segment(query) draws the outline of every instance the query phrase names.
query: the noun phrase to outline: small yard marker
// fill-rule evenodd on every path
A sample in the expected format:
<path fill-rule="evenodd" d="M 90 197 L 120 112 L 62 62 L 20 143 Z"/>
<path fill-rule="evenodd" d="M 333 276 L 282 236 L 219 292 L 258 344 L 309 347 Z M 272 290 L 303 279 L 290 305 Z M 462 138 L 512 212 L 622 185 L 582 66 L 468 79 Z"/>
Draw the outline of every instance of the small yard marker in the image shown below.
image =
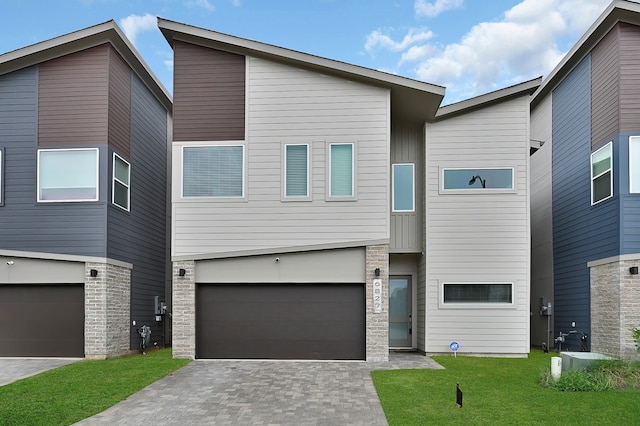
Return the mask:
<path fill-rule="evenodd" d="M 463 401 L 463 393 L 460 389 L 459 387 L 459 383 L 457 383 L 456 386 L 456 406 L 460 408 L 462 407 Z"/>

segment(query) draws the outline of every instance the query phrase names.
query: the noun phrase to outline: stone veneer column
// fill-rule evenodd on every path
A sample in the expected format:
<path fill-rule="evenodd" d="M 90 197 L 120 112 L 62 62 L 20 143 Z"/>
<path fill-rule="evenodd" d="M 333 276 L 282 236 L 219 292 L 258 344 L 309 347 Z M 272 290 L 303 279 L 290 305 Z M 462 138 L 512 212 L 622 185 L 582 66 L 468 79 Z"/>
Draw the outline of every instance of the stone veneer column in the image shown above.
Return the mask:
<path fill-rule="evenodd" d="M 172 302 L 172 349 L 174 358 L 195 358 L 195 261 L 179 261 L 173 263 L 172 275 L 173 279 Z M 180 269 L 185 269 L 185 275 L 181 277 L 179 273 Z"/>
<path fill-rule="evenodd" d="M 129 353 L 130 343 L 130 326 L 131 268 L 105 263 L 89 262 L 85 264 L 85 358 L 90 359 L 104 359 Z M 98 271 L 97 277 L 91 277 L 91 269 Z"/>
<path fill-rule="evenodd" d="M 366 361 L 388 361 L 389 357 L 389 345 L 388 328 L 389 314 L 388 310 L 389 264 L 389 245 L 366 246 L 366 356 Z M 373 279 L 382 279 L 382 313 L 374 313 L 373 302 Z M 376 268 L 380 268 L 380 276 L 376 278 L 375 273 Z"/>
<path fill-rule="evenodd" d="M 591 351 L 628 359 L 638 357 L 629 329 L 633 327 L 640 327 L 640 275 L 630 275 L 629 267 L 640 266 L 640 260 L 616 260 L 590 267 L 591 302 Z"/>

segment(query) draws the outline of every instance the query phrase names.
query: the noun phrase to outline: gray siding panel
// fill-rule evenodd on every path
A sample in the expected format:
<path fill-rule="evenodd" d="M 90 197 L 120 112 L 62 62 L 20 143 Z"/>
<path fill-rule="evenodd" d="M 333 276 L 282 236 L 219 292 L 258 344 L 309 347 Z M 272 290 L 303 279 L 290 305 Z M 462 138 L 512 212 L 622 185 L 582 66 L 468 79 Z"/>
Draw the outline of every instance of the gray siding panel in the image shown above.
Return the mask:
<path fill-rule="evenodd" d="M 127 64 L 112 47 L 109 51 L 109 109 L 108 132 L 108 143 L 119 155 L 128 157 L 130 153 L 131 103 L 131 71 Z"/>
<path fill-rule="evenodd" d="M 618 250 L 618 213 L 617 196 L 594 206 L 590 206 L 590 148 L 591 110 L 590 57 L 586 57 L 553 92 L 553 219 L 554 235 L 553 250 L 554 254 L 555 316 L 554 328 L 556 332 L 569 330 L 572 321 L 576 321 L 578 331 L 590 334 L 590 281 L 587 261 L 615 255 Z M 580 350 L 577 337 L 567 341 L 570 348 Z"/>
<path fill-rule="evenodd" d="M 596 146 L 619 132 L 619 112 L 620 78 L 619 72 L 620 68 L 618 45 L 619 41 L 619 31 L 616 25 L 593 50 L 591 56 L 591 109 L 591 147 Z"/>
<path fill-rule="evenodd" d="M 127 212 L 109 203 L 108 216 L 108 257 L 132 263 L 131 319 L 136 321 L 139 325 L 146 324 L 152 327 L 152 340 L 159 341 L 163 331 L 161 324 L 155 322 L 153 308 L 154 296 L 159 295 L 161 300 L 165 300 L 166 247 L 167 239 L 166 231 L 167 163 L 166 151 L 167 147 L 167 112 L 136 76 L 132 76 L 131 85 L 131 157 L 126 159 L 131 163 L 131 211 Z M 132 331 L 131 338 L 131 348 L 137 347 L 140 338 Z"/>
<path fill-rule="evenodd" d="M 391 164 L 406 163 L 411 163 L 415 165 L 414 174 L 415 212 L 391 212 L 390 243 L 390 252 L 422 252 L 423 248 L 422 240 L 423 230 L 422 223 L 424 191 L 424 139 L 420 127 L 414 125 L 393 121 L 391 135 Z"/>
<path fill-rule="evenodd" d="M 5 148 L 4 171 L 4 205 L 0 207 L 0 248 L 4 249 L 105 257 L 105 215 L 103 202 L 89 203 L 36 203 L 36 160 L 38 129 L 38 67 L 32 67 L 5 75 L 0 76 L 0 146 Z M 105 160 L 106 151 L 101 150 L 101 159 Z M 100 200 L 104 200 L 104 191 L 101 190 Z M 102 168 L 106 162 L 101 161 Z"/>

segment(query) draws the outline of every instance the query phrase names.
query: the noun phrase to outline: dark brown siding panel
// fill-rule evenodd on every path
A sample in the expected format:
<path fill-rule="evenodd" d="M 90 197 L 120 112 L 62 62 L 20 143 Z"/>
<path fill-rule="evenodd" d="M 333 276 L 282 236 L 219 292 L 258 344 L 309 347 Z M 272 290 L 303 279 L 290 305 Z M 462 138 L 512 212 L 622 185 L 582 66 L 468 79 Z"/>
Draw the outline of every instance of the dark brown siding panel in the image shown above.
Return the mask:
<path fill-rule="evenodd" d="M 42 63 L 39 68 L 39 117 L 38 122 L 39 146 L 87 145 L 105 144 L 107 140 L 108 52 L 109 48 L 106 44 Z"/>
<path fill-rule="evenodd" d="M 638 26 L 620 23 L 619 25 L 620 33 L 620 50 L 621 76 L 620 105 L 620 122 L 621 132 L 636 132 L 640 131 L 640 29 Z"/>
<path fill-rule="evenodd" d="M 592 77 L 591 81 L 592 89 L 592 106 L 591 111 L 592 123 L 591 144 L 592 148 L 599 145 L 604 141 L 611 138 L 619 133 L 619 115 L 618 96 L 620 88 L 619 73 L 619 53 L 618 49 L 619 41 L 619 31 L 616 25 L 592 51 Z"/>
<path fill-rule="evenodd" d="M 179 141 L 212 140 L 245 140 L 245 60 L 244 56 L 176 41 L 174 45 L 174 103 L 173 114 L 174 140 Z"/>
<path fill-rule="evenodd" d="M 131 73 L 130 69 L 126 63 L 113 48 L 109 48 L 109 119 L 108 123 L 109 129 L 109 144 L 118 154 L 124 155 L 128 161 L 130 153 L 131 100 Z"/>

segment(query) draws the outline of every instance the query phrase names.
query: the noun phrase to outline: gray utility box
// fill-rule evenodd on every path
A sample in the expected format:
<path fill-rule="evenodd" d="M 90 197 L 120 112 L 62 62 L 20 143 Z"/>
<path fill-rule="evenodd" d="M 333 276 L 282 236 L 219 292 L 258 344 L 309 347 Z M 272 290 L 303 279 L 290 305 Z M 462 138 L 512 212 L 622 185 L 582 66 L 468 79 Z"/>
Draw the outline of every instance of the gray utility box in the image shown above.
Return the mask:
<path fill-rule="evenodd" d="M 592 352 L 561 352 L 560 354 L 562 361 L 562 371 L 575 370 L 583 370 L 585 369 L 598 360 L 608 360 L 613 358 L 606 355 Z"/>

